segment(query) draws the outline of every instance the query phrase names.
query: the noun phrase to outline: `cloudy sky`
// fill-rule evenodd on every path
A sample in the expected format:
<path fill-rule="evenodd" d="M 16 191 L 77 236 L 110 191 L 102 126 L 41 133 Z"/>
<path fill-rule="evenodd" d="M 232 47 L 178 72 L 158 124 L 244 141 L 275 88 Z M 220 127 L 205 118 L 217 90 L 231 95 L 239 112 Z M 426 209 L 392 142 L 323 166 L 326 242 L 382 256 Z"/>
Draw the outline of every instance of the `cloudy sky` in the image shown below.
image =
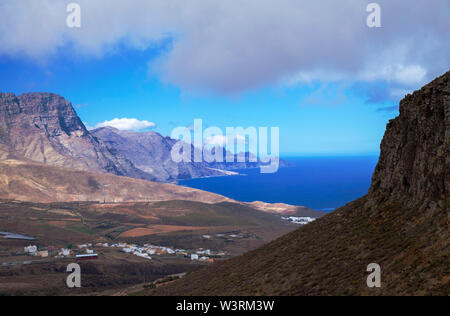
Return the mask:
<path fill-rule="evenodd" d="M 1 0 L 0 5 L 0 92 L 48 91 L 61 94 L 75 104 L 78 113 L 89 126 L 99 126 L 108 123 L 126 129 L 155 129 L 167 136 L 175 126 L 192 124 L 194 118 L 201 118 L 210 126 L 280 126 L 281 152 L 309 154 L 355 154 L 376 153 L 387 121 L 397 115 L 397 104 L 403 96 L 450 69 L 450 43 L 448 39 L 450 2 L 446 0 L 379 0 L 382 28 L 369 28 L 366 21 L 369 14 L 365 9 L 371 1 L 357 0 L 232 0 L 130 0 L 126 1 L 96 0 L 78 0 L 81 10 L 81 28 L 70 28 L 66 25 L 68 0 Z"/>

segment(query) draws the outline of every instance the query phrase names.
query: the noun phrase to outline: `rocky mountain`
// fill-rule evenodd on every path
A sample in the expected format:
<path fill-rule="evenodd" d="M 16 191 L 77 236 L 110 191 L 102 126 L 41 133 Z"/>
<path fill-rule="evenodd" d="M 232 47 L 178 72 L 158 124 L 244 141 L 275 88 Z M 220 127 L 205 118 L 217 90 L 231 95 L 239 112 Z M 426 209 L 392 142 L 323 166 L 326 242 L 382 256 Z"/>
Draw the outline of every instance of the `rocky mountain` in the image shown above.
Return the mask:
<path fill-rule="evenodd" d="M 261 248 L 236 258 L 205 268 L 182 279 L 146 293 L 150 295 L 374 295 L 450 295 L 450 238 L 449 233 L 450 205 L 450 71 L 400 102 L 400 115 L 389 123 L 381 147 L 381 154 L 369 194 Z M 381 269 L 381 288 L 369 288 L 366 282 L 369 275 L 367 268 L 370 263 L 377 263 Z"/>
<path fill-rule="evenodd" d="M 12 158 L 25 159 L 56 166 L 72 167 L 81 170 L 88 170 L 132 177 L 153 180 L 152 176 L 136 168 L 132 163 L 119 153 L 110 149 L 102 142 L 89 133 L 77 115 L 70 102 L 58 95 L 47 93 L 31 93 L 18 95 L 0 93 L 0 159 Z"/>
<path fill-rule="evenodd" d="M 171 149 L 177 141 L 168 137 L 164 137 L 158 133 L 154 132 L 141 132 L 123 131 L 110 127 L 104 127 L 90 131 L 95 137 L 105 143 L 110 150 L 118 152 L 132 162 L 136 167 L 153 176 L 156 180 L 164 182 L 173 182 L 177 180 L 213 176 L 222 176 L 227 174 L 226 172 L 213 168 L 206 163 L 202 162 L 198 163 L 175 163 L 171 157 Z M 192 153 L 195 150 L 192 145 Z"/>
<path fill-rule="evenodd" d="M 167 182 L 173 182 L 177 180 L 203 177 L 218 176 L 234 174 L 226 171 L 239 169 L 256 168 L 262 166 L 261 162 L 252 162 L 250 153 L 244 153 L 233 155 L 233 162 L 194 162 L 194 158 L 195 152 L 201 150 L 191 145 L 191 162 L 187 162 L 175 163 L 171 157 L 171 152 L 172 148 L 178 141 L 168 137 L 164 137 L 158 133 L 154 132 L 142 132 L 122 131 L 112 127 L 103 127 L 91 131 L 92 135 L 106 144 L 111 151 L 118 152 L 132 162 L 139 169 L 155 177 L 158 181 Z M 280 159 L 280 166 L 284 167 L 289 165 L 284 161 Z M 224 160 L 229 153 L 222 148 Z M 213 156 L 216 149 L 212 148 L 210 152 Z"/>

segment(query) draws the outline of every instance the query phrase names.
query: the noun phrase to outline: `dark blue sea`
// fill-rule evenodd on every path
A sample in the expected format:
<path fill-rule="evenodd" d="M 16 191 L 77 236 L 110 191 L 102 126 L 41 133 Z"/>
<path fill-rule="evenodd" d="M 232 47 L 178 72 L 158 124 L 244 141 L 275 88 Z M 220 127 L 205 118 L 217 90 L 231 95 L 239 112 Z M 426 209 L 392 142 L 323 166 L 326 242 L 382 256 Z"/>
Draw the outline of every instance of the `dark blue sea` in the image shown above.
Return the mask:
<path fill-rule="evenodd" d="M 378 156 L 368 157 L 317 157 L 283 158 L 291 163 L 292 167 L 282 168 L 275 174 L 261 174 L 258 169 L 236 170 L 242 175 L 236 176 L 205 178 L 180 181 L 180 184 L 186 186 L 216 193 L 244 202 L 261 201 L 273 203 L 280 202 L 295 205 L 307 206 L 316 210 L 331 211 L 366 194 L 370 186 L 372 176 L 378 160 Z"/>

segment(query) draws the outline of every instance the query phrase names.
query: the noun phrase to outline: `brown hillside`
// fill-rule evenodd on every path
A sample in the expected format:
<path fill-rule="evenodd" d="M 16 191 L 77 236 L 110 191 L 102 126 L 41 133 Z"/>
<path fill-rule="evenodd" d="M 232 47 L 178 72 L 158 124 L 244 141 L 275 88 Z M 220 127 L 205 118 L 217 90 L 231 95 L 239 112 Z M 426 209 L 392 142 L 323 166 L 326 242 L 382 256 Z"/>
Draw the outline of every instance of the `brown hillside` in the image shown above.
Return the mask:
<path fill-rule="evenodd" d="M 110 174 L 89 172 L 15 160 L 0 161 L 0 198 L 46 203 L 58 201 L 62 202 L 79 201 L 103 201 L 103 189 L 102 184 L 109 184 L 106 190 L 107 202 L 124 202 L 186 200 L 210 203 L 218 203 L 232 200 L 225 197 L 211 193 L 170 184 L 158 183 L 142 180 L 117 176 Z"/>
<path fill-rule="evenodd" d="M 382 154 L 374 176 L 370 194 L 259 249 L 222 263 L 198 271 L 177 282 L 146 293 L 150 295 L 352 295 L 450 295 L 450 241 L 448 221 L 450 216 L 449 200 L 450 192 L 450 76 L 449 72 L 403 100 L 400 105 L 400 116 L 389 123 L 381 148 Z M 382 287 L 378 289 L 368 288 L 366 284 L 367 273 L 366 268 L 371 263 L 378 263 L 382 270 Z"/>

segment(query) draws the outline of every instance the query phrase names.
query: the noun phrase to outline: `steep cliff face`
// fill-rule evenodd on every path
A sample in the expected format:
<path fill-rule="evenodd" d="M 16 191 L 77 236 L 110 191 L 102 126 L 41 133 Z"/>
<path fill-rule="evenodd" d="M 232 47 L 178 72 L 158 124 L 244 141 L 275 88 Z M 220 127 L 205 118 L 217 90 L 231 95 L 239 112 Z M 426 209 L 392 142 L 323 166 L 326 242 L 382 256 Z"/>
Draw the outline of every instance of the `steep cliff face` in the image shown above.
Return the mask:
<path fill-rule="evenodd" d="M 52 165 L 70 167 L 82 170 L 89 170 L 112 173 L 118 175 L 124 175 L 137 178 L 152 179 L 149 175 L 137 169 L 133 164 L 118 153 L 113 152 L 107 148 L 105 144 L 94 137 L 88 132 L 69 102 L 60 96 L 48 93 L 30 93 L 17 96 L 13 94 L 0 94 L 0 149 L 2 158 L 23 158 Z"/>
<path fill-rule="evenodd" d="M 172 148 L 177 142 L 177 140 L 165 137 L 155 132 L 141 132 L 123 131 L 110 127 L 102 127 L 89 132 L 95 137 L 105 143 L 110 150 L 118 152 L 128 159 L 138 168 L 154 176 L 157 180 L 165 182 L 172 182 L 177 180 L 203 177 L 222 176 L 230 174 L 227 170 L 254 168 L 260 167 L 263 164 L 259 162 L 251 162 L 250 153 L 234 155 L 233 162 L 194 162 L 194 152 L 202 150 L 191 145 L 192 162 L 183 162 L 177 163 L 172 160 L 171 153 Z M 280 167 L 284 167 L 289 165 L 285 161 L 280 160 Z M 223 148 L 223 157 L 227 157 L 227 152 Z M 244 159 L 244 162 L 239 162 L 238 157 Z M 209 149 L 212 155 L 214 155 L 214 149 Z"/>
<path fill-rule="evenodd" d="M 373 181 L 369 194 L 257 250 L 196 272 L 181 280 L 147 293 L 151 295 L 374 295 L 450 295 L 450 232 L 449 228 L 450 210 L 450 137 L 450 72 L 401 101 L 399 117 L 389 123 L 382 143 L 380 160 L 373 177 Z M 365 284 L 368 276 L 367 268 L 372 262 L 381 266 L 381 288 L 370 288 Z"/>
<path fill-rule="evenodd" d="M 172 148 L 177 141 L 168 137 L 164 137 L 158 133 L 154 132 L 141 132 L 123 131 L 110 127 L 105 127 L 90 131 L 96 138 L 103 141 L 110 150 L 117 151 L 132 162 L 138 168 L 154 176 L 158 181 L 167 182 L 173 182 L 180 179 L 185 179 L 214 176 L 222 176 L 226 174 L 225 172 L 213 169 L 207 164 L 202 162 L 196 163 L 177 163 L 172 160 L 171 153 Z"/>
<path fill-rule="evenodd" d="M 388 124 L 386 133 L 381 145 L 381 155 L 378 165 L 374 174 L 369 196 L 376 201 L 387 199 L 401 203 L 407 206 L 427 207 L 432 203 L 448 200 L 450 196 L 450 71 L 413 94 L 405 97 L 400 104 L 400 115 Z"/>

